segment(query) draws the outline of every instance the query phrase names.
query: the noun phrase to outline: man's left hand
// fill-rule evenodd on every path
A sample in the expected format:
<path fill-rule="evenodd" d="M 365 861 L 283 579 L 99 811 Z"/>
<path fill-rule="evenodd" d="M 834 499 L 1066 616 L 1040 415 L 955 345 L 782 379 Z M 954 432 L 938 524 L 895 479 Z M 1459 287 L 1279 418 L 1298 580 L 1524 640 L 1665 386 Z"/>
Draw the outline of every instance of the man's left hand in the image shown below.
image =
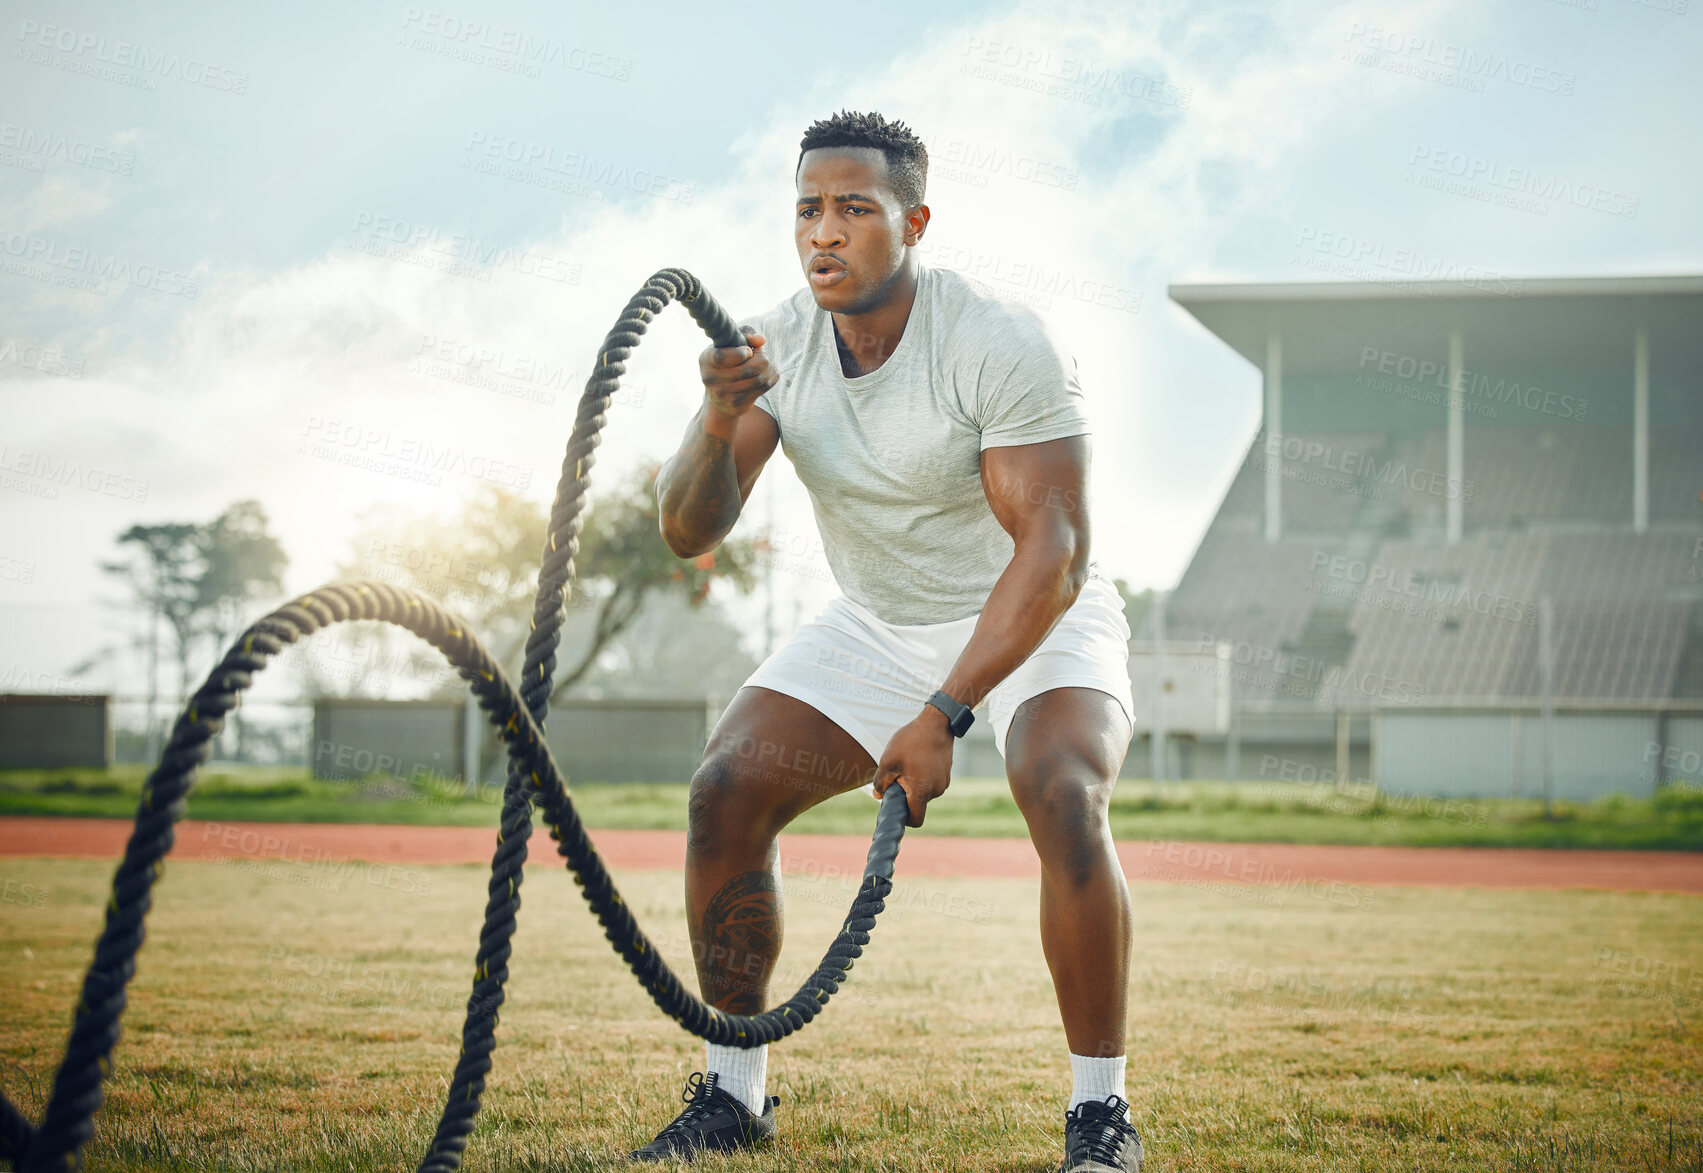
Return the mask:
<path fill-rule="evenodd" d="M 892 782 L 900 782 L 906 795 L 909 812 L 907 827 L 920 827 L 923 823 L 927 803 L 949 787 L 954 741 L 944 714 L 928 705 L 922 714 L 896 732 L 890 740 L 880 760 L 874 784 L 875 793 L 880 798 Z"/>

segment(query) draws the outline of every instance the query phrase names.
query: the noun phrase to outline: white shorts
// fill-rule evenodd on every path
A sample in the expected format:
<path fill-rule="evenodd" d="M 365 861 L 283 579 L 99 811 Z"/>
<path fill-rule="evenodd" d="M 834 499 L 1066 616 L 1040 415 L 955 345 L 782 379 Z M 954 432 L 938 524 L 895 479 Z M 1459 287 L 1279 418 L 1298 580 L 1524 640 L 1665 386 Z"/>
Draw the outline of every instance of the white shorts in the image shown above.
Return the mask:
<path fill-rule="evenodd" d="M 745 684 L 786 694 L 809 704 L 849 733 L 878 764 L 893 733 L 916 717 L 928 699 L 944 681 L 973 633 L 978 615 L 934 625 L 899 626 L 886 623 L 867 608 L 841 596 L 763 662 Z M 1110 580 L 1092 574 L 1074 602 L 1033 653 L 986 697 L 986 710 L 1001 757 L 1016 710 L 1029 699 L 1058 687 L 1085 687 L 1107 693 L 1117 701 L 1134 728 L 1134 707 L 1128 673 L 1129 631 L 1120 594 Z"/>

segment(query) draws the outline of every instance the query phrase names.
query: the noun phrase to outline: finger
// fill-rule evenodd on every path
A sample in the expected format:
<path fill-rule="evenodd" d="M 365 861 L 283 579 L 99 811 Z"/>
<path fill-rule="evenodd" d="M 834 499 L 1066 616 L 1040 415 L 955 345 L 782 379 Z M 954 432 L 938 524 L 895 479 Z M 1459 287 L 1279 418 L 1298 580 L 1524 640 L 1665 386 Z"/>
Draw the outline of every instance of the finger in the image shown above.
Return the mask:
<path fill-rule="evenodd" d="M 713 373 L 704 379 L 705 386 L 714 391 L 729 394 L 746 394 L 759 395 L 774 389 L 776 380 L 759 377 L 730 379 Z"/>
<path fill-rule="evenodd" d="M 741 330 L 748 340 L 749 345 L 755 348 L 759 348 L 766 343 L 766 338 L 750 326 L 742 326 Z"/>
<path fill-rule="evenodd" d="M 720 393 L 731 395 L 760 395 L 771 389 L 771 385 L 761 379 L 750 379 L 728 380 L 717 378 L 712 382 L 712 389 Z"/>
<path fill-rule="evenodd" d="M 717 383 L 723 385 L 735 385 L 748 382 L 754 384 L 763 380 L 770 370 L 765 364 L 749 362 L 733 369 L 716 368 L 714 376 Z"/>
<path fill-rule="evenodd" d="M 712 366 L 723 368 L 736 366 L 745 362 L 752 356 L 753 349 L 747 345 L 737 347 L 713 348 L 710 353 L 710 362 Z"/>
<path fill-rule="evenodd" d="M 920 794 L 920 787 L 914 783 L 907 782 L 904 786 L 910 817 L 907 821 L 907 827 L 917 828 L 923 825 L 926 810 L 927 798 Z"/>
<path fill-rule="evenodd" d="M 891 784 L 902 777 L 902 773 L 897 763 L 883 760 L 878 765 L 874 780 L 875 793 L 879 798 Z"/>

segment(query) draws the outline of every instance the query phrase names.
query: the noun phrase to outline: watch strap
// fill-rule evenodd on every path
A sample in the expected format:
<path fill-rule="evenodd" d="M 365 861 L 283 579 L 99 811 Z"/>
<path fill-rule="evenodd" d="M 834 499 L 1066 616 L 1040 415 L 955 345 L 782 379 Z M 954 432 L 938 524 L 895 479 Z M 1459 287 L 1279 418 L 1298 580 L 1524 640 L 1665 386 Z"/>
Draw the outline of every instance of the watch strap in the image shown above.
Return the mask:
<path fill-rule="evenodd" d="M 942 690 L 937 690 L 926 702 L 935 707 L 947 717 L 949 730 L 955 738 L 962 738 L 974 722 L 974 717 L 971 709 L 957 701 Z"/>

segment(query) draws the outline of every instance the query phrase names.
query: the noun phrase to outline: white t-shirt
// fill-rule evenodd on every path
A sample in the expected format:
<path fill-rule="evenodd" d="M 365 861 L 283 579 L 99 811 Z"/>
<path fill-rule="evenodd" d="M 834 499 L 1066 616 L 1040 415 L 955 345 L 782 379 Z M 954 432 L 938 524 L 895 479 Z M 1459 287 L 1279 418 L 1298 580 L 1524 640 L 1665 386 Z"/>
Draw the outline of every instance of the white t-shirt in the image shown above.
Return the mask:
<path fill-rule="evenodd" d="M 810 494 L 829 565 L 843 593 L 890 624 L 906 626 L 949 622 L 980 611 L 1015 547 L 991 510 L 980 480 L 980 452 L 986 448 L 1023 445 L 1090 433 L 1075 365 L 1031 309 L 979 294 L 956 272 L 919 266 L 916 299 L 897 348 L 877 370 L 851 379 L 841 369 L 831 315 L 818 307 L 807 287 L 749 323 L 766 338 L 765 350 L 780 382 L 755 402 L 778 423 L 781 445 Z"/>

